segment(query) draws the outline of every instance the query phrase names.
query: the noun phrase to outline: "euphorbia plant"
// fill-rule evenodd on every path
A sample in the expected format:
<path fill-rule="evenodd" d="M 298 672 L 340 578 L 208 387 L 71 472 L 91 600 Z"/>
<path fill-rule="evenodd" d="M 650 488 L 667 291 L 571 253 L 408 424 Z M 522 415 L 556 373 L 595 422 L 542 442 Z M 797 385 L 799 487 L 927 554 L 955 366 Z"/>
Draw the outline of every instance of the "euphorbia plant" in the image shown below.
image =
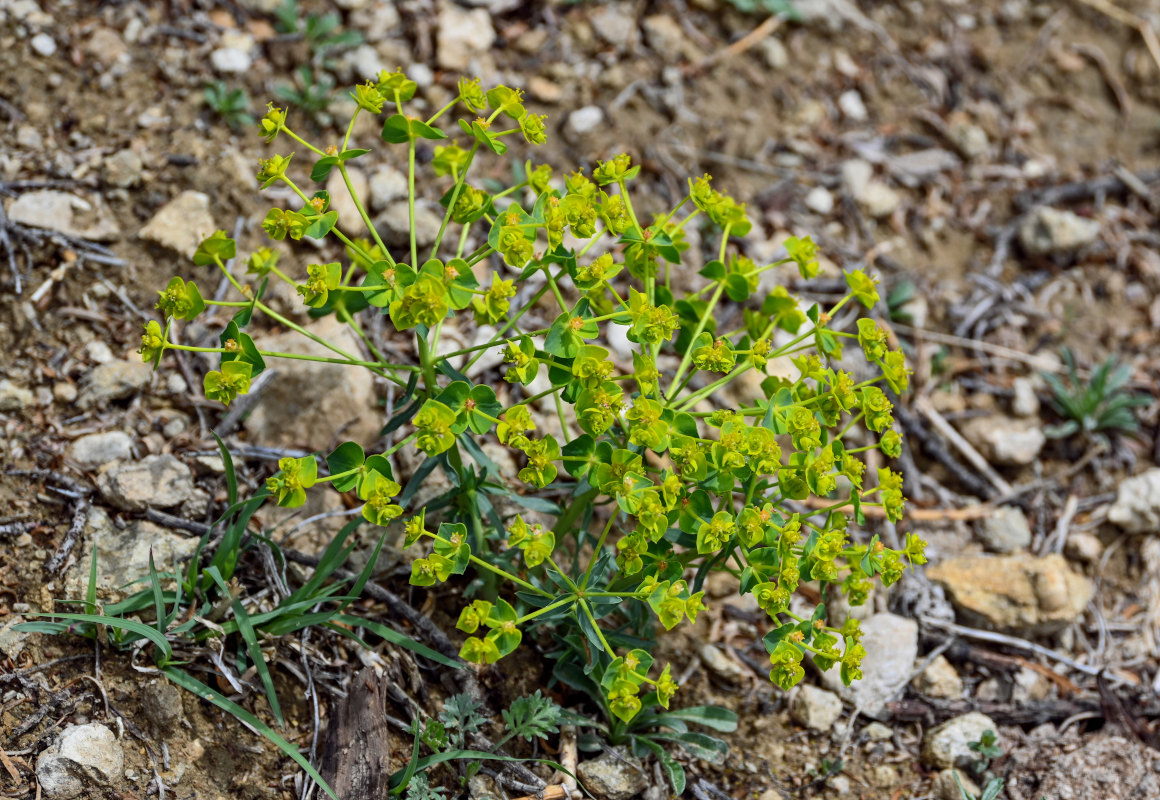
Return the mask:
<path fill-rule="evenodd" d="M 271 358 L 302 358 L 369 370 L 401 388 L 400 410 L 386 425 L 406 433 L 388 451 L 369 455 L 349 441 L 325 457 L 330 474 L 321 476 L 314 456 L 283 459 L 266 488 L 281 506 L 299 506 L 316 483 L 358 494 L 366 521 L 379 526 L 401 520 L 406 545 L 424 548 L 413 564 L 411 583 L 429 587 L 472 569 L 481 577 L 458 619 L 466 660 L 489 664 L 515 651 L 529 625 L 547 624 L 574 642 L 605 695 L 606 709 L 625 722 L 652 704 L 666 707 L 677 688 L 670 671 L 641 648 L 654 619 L 668 630 L 704 609 L 703 580 L 713 571 L 730 572 L 769 616 L 770 679 L 786 689 L 801 680 L 807 655 L 823 670 L 839 665 L 843 681 L 858 679 L 863 651 L 857 619 L 829 620 L 825 605 L 791 607 L 791 595 L 803 580 L 846 593 L 853 604 L 864 602 L 874 577 L 893 584 L 907 563 L 923 563 L 923 542 L 912 534 L 901 551 L 851 539 L 849 525 L 873 505 L 895 522 L 902 517 L 901 477 L 887 466 L 868 479 L 860 454 L 873 449 L 897 457 L 901 445 L 881 383 L 903 392 L 909 370 L 873 319 L 859 319 L 855 331 L 835 330 L 834 317 L 854 301 L 871 308 L 878 300 L 875 280 L 859 269 L 845 274 L 849 292 L 831 307 L 803 306 L 782 287 L 762 292 L 762 273 L 792 262 L 806 279 L 819 271 L 815 245 L 807 238 L 789 238 L 785 260 L 759 265 L 737 251 L 736 240 L 751 229 L 745 206 L 714 188 L 708 175 L 688 180 L 688 195 L 650 219 L 640 217 L 627 188 L 641 170 L 624 154 L 557 180 L 548 166 L 525 164 L 523 181 L 495 194 L 468 181 L 479 158 L 503 157 L 512 138 L 544 142 L 544 118 L 527 112 L 518 89 L 461 80 L 454 100 L 426 119 L 406 113 L 417 86 L 401 72 L 384 73 L 351 93 L 358 107 L 340 143 L 316 147 L 288 126 L 284 111 L 271 107 L 259 125 L 266 142 L 292 140 L 298 152 L 263 159 L 257 176 L 264 187 L 282 183 L 300 198 L 296 209 L 271 208 L 262 225 L 273 239 L 335 239 L 344 249 L 338 260 L 284 269 L 271 249 L 260 248 L 243 262 L 259 285 L 244 284 L 226 268 L 236 245 L 219 230 L 199 247 L 193 263 L 223 272 L 240 295 L 233 301 L 206 301 L 193 281 L 172 280 L 157 303 L 169 322 L 192 319 L 212 304 L 238 307 L 215 349 L 176 344 L 156 321 L 147 325 L 141 355 L 155 363 L 167 349 L 220 353 L 221 366 L 205 375 L 206 396 L 227 403 L 246 391 Z M 381 115 L 386 155 L 407 165 L 410 248 L 393 252 L 380 236 L 352 184 L 347 165 L 371 151 L 351 147 L 354 122 L 362 114 Z M 333 314 L 362 340 L 369 355 L 352 354 L 276 313 L 262 298 L 269 280 L 289 282 L 315 317 Z M 421 254 L 414 226 L 419 140 L 436 142 L 431 164 L 445 210 L 435 242 Z M 320 183 L 337 169 L 371 238 L 346 236 L 326 191 L 309 192 L 288 170 L 310 157 L 309 180 Z M 692 223 L 718 233 L 716 256 L 699 271 L 701 289 L 677 295 L 673 277 L 683 267 L 683 230 Z M 319 342 L 332 356 L 260 351 L 244 329 L 259 315 Z M 414 343 L 413 359 L 388 359 L 356 320 L 375 308 Z M 440 334 L 451 325 L 494 327 L 489 342 L 440 353 Z M 453 359 L 479 360 L 488 350 L 502 355 L 502 384 L 475 383 Z M 757 395 L 727 410 L 712 405 L 726 385 L 751 371 L 763 376 Z M 410 502 L 418 485 L 436 467 L 444 470 L 455 488 L 421 508 Z M 493 436 L 519 459 L 518 479 L 509 484 L 479 444 Z M 390 456 L 402 448 L 416 448 L 427 457 L 405 489 L 394 478 Z M 862 382 L 831 365 L 847 346 L 859 346 L 876 375 Z M 765 374 L 772 360 L 789 358 L 799 376 L 794 381 Z M 532 308 L 547 312 L 552 324 L 536 330 L 520 323 Z M 735 328 L 718 323 L 729 303 L 742 310 Z M 631 357 L 613 356 L 611 333 L 630 344 Z M 847 446 L 853 431 L 865 429 L 871 444 Z M 554 406 L 558 427 L 539 415 L 540 404 Z M 445 124 L 455 108 L 465 108 L 471 118 Z"/>

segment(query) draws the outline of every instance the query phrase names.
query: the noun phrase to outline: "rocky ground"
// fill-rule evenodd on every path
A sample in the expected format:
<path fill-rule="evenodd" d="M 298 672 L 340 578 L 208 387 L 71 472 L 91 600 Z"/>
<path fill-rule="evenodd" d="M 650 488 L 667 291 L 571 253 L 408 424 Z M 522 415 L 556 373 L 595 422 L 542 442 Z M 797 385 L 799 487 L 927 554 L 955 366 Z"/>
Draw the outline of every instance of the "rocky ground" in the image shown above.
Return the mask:
<path fill-rule="evenodd" d="M 438 108 L 462 71 L 526 88 L 532 109 L 549 115 L 553 139 L 533 156 L 566 171 L 626 149 L 644 164 L 641 182 L 658 209 L 677 195 L 684 176 L 708 172 L 756 211 L 749 255 L 767 262 L 788 234 L 813 234 L 827 258 L 818 294 L 845 268 L 869 266 L 882 275 L 892 330 L 913 358 L 916 385 L 899 414 L 907 435 L 909 515 L 899 527 L 930 542 L 930 568 L 873 598 L 866 615 L 866 680 L 847 690 L 816 674 L 787 697 L 764 679 L 761 613 L 738 602 L 726 582 L 708 587 L 719 600 L 694 628 L 661 641 L 689 703 L 720 703 L 742 717 L 724 766 L 683 756 L 695 797 L 959 798 L 952 769 L 968 784 L 979 755 L 966 745 L 994 729 L 1000 752 L 989 765 L 1011 800 L 1160 797 L 1160 641 L 1160 441 L 1156 398 L 1160 312 L 1160 47 L 1150 52 L 1160 14 L 1149 0 L 929 2 L 907 4 L 796 0 L 797 20 L 767 23 L 769 3 L 716 0 L 545 4 L 506 0 L 303 3 L 298 15 L 338 13 L 341 30 L 360 34 L 325 51 L 285 26 L 268 0 L 97 3 L 0 0 L 0 653 L 0 781 L 5 797 L 305 797 L 308 791 L 288 761 L 231 717 L 166 683 L 128 656 L 12 630 L 22 616 L 82 594 L 93 547 L 107 588 L 146 574 L 149 556 L 169 564 L 194 552 L 196 524 L 212 520 L 226 493 L 209 430 L 226 434 L 250 487 L 270 473 L 279 452 L 330 448 L 334 418 L 354 421 L 342 437 L 373 441 L 385 387 L 312 364 L 280 368 L 245 422 L 221 416 L 187 362 L 156 377 L 133 354 L 156 292 L 171 275 L 194 276 L 189 258 L 202 235 L 224 227 L 247 249 L 264 242 L 253 164 L 266 149 L 250 128 L 237 132 L 203 100 L 207 82 L 245 91 L 253 115 L 308 62 L 343 84 L 401 65 Z M 1074 352 L 1083 382 L 1111 354 L 1128 367 L 1137 431 L 1049 436 L 1063 420 L 1043 375 L 1063 375 L 1062 347 Z M 290 738 L 304 748 L 365 663 L 333 646 L 320 679 L 321 722 L 292 668 L 282 674 Z M 580 766 L 603 799 L 668 796 L 656 765 L 603 755 Z M 354 173 L 387 235 L 407 232 L 398 165 L 377 162 Z M 347 510 L 324 494 L 303 516 L 329 515 L 306 527 L 266 514 L 292 547 L 316 551 Z M 538 685 L 545 666 L 530 660 L 481 674 L 493 710 Z M 338 91 L 312 124 L 325 140 L 350 109 Z M 367 664 L 393 663 L 419 697 L 419 668 L 387 646 Z M 404 555 L 391 553 L 375 580 L 405 588 Z M 448 347 L 470 346 L 479 331 L 446 330 Z M 450 631 L 433 596 L 410 600 Z M 477 778 L 473 797 L 503 796 L 503 786 Z M 396 766 L 406 761 L 411 737 L 393 732 Z M 417 225 L 438 224 L 422 206 Z"/>

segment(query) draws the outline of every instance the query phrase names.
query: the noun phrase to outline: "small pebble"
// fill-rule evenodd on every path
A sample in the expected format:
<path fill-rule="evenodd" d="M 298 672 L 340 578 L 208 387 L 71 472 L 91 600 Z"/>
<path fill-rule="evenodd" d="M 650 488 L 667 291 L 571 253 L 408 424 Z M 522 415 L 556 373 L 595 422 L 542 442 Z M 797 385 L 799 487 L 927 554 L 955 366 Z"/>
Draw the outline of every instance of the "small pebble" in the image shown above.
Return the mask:
<path fill-rule="evenodd" d="M 54 39 L 46 33 L 41 33 L 32 37 L 30 42 L 31 46 L 35 52 L 42 56 L 47 57 L 54 55 L 57 49 L 57 45 Z"/>
<path fill-rule="evenodd" d="M 807 208 L 821 215 L 828 215 L 832 210 L 834 206 L 834 199 L 832 193 L 823 187 L 818 186 L 811 190 L 806 196 L 804 201 Z"/>

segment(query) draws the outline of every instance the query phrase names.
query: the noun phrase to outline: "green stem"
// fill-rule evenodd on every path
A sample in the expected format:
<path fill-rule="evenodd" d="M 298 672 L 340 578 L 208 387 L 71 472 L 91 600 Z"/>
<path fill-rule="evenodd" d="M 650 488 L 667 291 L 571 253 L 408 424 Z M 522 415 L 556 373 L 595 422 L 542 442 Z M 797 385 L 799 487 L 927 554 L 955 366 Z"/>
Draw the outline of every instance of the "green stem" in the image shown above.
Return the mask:
<path fill-rule="evenodd" d="M 348 148 L 355 123 L 362 109 L 360 106 L 356 106 L 355 110 L 347 127 L 340 152 L 345 152 Z"/>
<path fill-rule="evenodd" d="M 410 242 L 411 266 L 418 271 L 419 266 L 417 262 L 417 240 L 415 228 L 415 168 L 416 146 L 414 137 L 410 137 L 408 151 L 408 216 L 410 231 Z"/>
<path fill-rule="evenodd" d="M 473 555 L 469 557 L 472 563 L 506 579 L 520 586 L 541 596 L 551 598 L 556 596 L 504 570 L 494 566 L 483 560 Z"/>
<path fill-rule="evenodd" d="M 569 596 L 556 601 L 549 605 L 539 609 L 517 619 L 514 623 L 519 626 L 530 620 L 554 610 L 566 604 L 576 602 L 576 598 Z"/>
<path fill-rule="evenodd" d="M 344 162 L 339 162 L 338 168 L 347 190 L 365 226 L 370 233 L 376 244 L 383 253 L 386 261 L 394 267 L 395 262 L 388 249 L 381 238 L 376 228 L 372 223 L 366 210 L 355 190 Z"/>
<path fill-rule="evenodd" d="M 477 139 L 470 151 L 463 168 L 458 176 L 438 233 L 430 252 L 429 258 L 435 258 L 452 214 L 455 204 L 464 185 L 467 173 L 478 150 L 479 144 Z"/>
<path fill-rule="evenodd" d="M 677 370 L 665 394 L 668 398 L 674 396 L 674 389 L 690 365 L 694 348 L 693 344 L 704 329 L 708 319 L 724 291 L 724 283 L 718 283 L 716 290 L 706 306 L 690 339 L 689 344 Z"/>
<path fill-rule="evenodd" d="M 615 657 L 615 652 L 605 637 L 590 608 L 584 600 L 580 599 L 578 603 L 590 621 L 597 635 L 599 640 L 609 655 Z"/>
<path fill-rule="evenodd" d="M 676 409 L 678 411 L 683 411 L 699 402 L 700 400 L 709 395 L 718 388 L 727 384 L 731 381 L 753 368 L 752 362 L 748 361 L 743 364 L 732 372 L 716 380 L 687 396 Z"/>
<path fill-rule="evenodd" d="M 281 130 L 291 138 L 321 157 L 325 157 L 326 153 L 303 139 L 286 126 Z"/>
<path fill-rule="evenodd" d="M 591 559 L 580 584 L 581 591 L 586 588 L 592 572 L 602 552 L 602 549 L 617 515 L 615 511 L 610 514 L 608 522 L 604 528 L 596 546 L 593 551 Z"/>

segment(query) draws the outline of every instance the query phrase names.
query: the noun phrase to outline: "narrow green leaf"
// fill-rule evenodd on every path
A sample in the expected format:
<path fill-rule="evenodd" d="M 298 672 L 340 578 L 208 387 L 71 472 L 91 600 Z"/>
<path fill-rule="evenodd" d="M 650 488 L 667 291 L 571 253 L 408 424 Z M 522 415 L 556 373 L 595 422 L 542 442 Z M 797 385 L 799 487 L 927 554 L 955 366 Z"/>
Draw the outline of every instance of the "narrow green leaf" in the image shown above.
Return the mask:
<path fill-rule="evenodd" d="M 175 683 L 188 691 L 229 713 L 267 739 L 292 759 L 334 800 L 339 798 L 309 761 L 290 743 L 249 711 L 182 671 L 173 667 L 167 667 L 162 670 Z"/>

